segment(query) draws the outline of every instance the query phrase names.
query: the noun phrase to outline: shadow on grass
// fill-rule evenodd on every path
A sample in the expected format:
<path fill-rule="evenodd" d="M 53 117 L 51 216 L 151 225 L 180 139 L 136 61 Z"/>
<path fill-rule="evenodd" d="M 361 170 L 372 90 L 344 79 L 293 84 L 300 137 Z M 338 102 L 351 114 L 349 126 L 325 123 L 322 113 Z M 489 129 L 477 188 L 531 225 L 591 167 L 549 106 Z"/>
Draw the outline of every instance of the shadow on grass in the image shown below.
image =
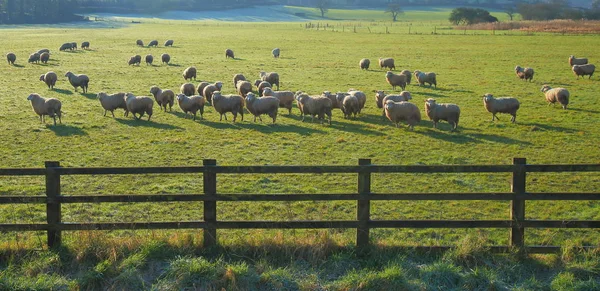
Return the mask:
<path fill-rule="evenodd" d="M 182 66 L 178 64 L 168 63 L 167 66 L 177 67 L 181 67 Z"/>
<path fill-rule="evenodd" d="M 72 91 L 64 89 L 59 89 L 55 87 L 54 90 L 56 92 L 62 94 L 68 95 L 72 95 L 73 93 Z"/>
<path fill-rule="evenodd" d="M 253 122 L 254 116 L 249 116 L 248 122 L 240 123 L 235 124 L 240 128 L 255 130 L 265 134 L 274 133 L 282 133 L 280 132 L 293 133 L 298 134 L 304 136 L 308 136 L 314 134 L 323 134 L 326 132 L 318 129 L 304 127 L 293 124 L 284 124 L 272 123 L 272 119 L 269 117 L 264 118 L 262 123 L 257 117 L 257 122 Z"/>
<path fill-rule="evenodd" d="M 420 92 L 417 94 L 426 96 L 428 98 L 444 98 L 448 96 L 446 96 L 438 93 L 426 92 Z M 417 100 L 413 99 L 412 101 L 414 102 L 418 101 L 423 101 L 425 100 L 421 100 L 415 99 Z"/>
<path fill-rule="evenodd" d="M 345 119 L 341 118 L 332 121 L 331 127 L 344 132 L 355 133 L 363 135 L 371 135 L 382 136 L 386 134 L 376 130 L 370 129 L 366 126 L 362 124 L 353 124 L 344 122 L 342 121 L 349 120 L 356 120 L 360 121 L 362 118 L 350 119 Z"/>
<path fill-rule="evenodd" d="M 19 68 L 23 68 L 26 66 L 18 64 L 14 64 L 11 66 Z"/>
<path fill-rule="evenodd" d="M 596 114 L 600 113 L 600 111 L 591 110 L 578 108 L 568 108 L 568 111 L 584 112 L 588 113 L 592 113 Z"/>
<path fill-rule="evenodd" d="M 160 129 L 172 130 L 179 129 L 183 129 L 180 127 L 168 124 L 161 123 L 157 123 L 151 120 L 149 122 L 147 119 L 147 115 L 143 115 L 142 119 L 138 120 L 134 118 L 130 119 L 126 119 L 116 118 L 115 120 L 120 123 L 126 125 L 134 127 L 150 127 Z"/>
<path fill-rule="evenodd" d="M 82 128 L 70 125 L 61 124 L 57 124 L 56 126 L 51 125 L 47 125 L 47 128 L 52 131 L 58 136 L 80 136 L 87 135 L 87 134 Z"/>
<path fill-rule="evenodd" d="M 97 94 L 89 93 L 80 93 L 80 95 L 82 95 L 89 99 L 97 99 Z"/>
<path fill-rule="evenodd" d="M 527 126 L 531 126 L 531 131 L 536 131 L 540 130 L 549 131 L 563 132 L 568 133 L 573 133 L 577 132 L 577 130 L 558 126 L 540 123 L 530 122 L 524 122 L 522 123 L 518 123 L 518 124 Z"/>

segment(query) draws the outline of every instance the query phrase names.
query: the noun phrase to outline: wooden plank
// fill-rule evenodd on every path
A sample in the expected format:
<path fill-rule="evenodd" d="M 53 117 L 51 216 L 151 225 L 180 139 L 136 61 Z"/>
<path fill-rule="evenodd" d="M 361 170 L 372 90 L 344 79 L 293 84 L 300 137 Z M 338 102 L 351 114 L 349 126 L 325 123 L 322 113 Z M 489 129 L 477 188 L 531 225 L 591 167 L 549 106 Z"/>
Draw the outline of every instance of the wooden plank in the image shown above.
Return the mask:
<path fill-rule="evenodd" d="M 4 169 L 0 168 L 0 176 L 41 176 L 45 175 L 46 171 L 44 168 L 6 168 Z"/>
<path fill-rule="evenodd" d="M 510 245 L 514 247 L 523 248 L 525 239 L 525 227 L 521 224 L 525 219 L 525 200 L 523 199 L 526 192 L 526 158 L 514 158 L 513 163 L 515 167 L 512 176 L 511 190 L 515 195 L 515 199 L 510 202 L 510 218 L 513 222 L 510 234 Z"/>
<path fill-rule="evenodd" d="M 0 205 L 3 204 L 43 204 L 47 203 L 47 197 L 43 196 L 0 196 Z"/>
<path fill-rule="evenodd" d="M 15 231 L 39 231 L 48 230 L 48 225 L 46 224 L 0 224 L 0 232 Z"/>
<path fill-rule="evenodd" d="M 201 173 L 204 171 L 204 167 L 200 167 L 196 166 L 196 167 L 123 167 L 113 167 L 99 168 L 95 167 L 89 168 L 82 168 L 78 167 L 70 168 L 62 168 L 58 170 L 61 175 L 118 175 L 151 174 L 166 174 L 197 173 Z"/>
<path fill-rule="evenodd" d="M 357 217 L 358 223 L 356 241 L 356 246 L 360 249 L 366 249 L 369 245 L 369 235 L 370 231 L 369 227 L 370 217 L 370 201 L 363 198 L 370 197 L 371 183 L 371 173 L 367 170 L 371 163 L 371 159 L 359 159 L 359 165 L 363 168 L 358 174 L 358 194 L 362 199 L 357 202 Z"/>
<path fill-rule="evenodd" d="M 145 222 L 123 223 L 64 223 L 58 226 L 60 230 L 67 230 L 71 231 L 76 230 L 131 230 L 154 229 L 197 229 L 206 227 L 208 223 L 201 221 L 191 221 L 189 222 Z"/>
<path fill-rule="evenodd" d="M 511 220 L 372 220 L 370 223 L 371 228 L 449 228 L 447 229 L 456 228 L 508 228 L 512 227 L 513 223 Z"/>
<path fill-rule="evenodd" d="M 369 167 L 373 173 L 473 173 L 510 172 L 514 169 L 512 165 L 413 165 L 409 166 L 397 165 L 373 165 Z M 279 173 L 294 173 L 298 174 L 305 173 L 357 173 L 361 170 L 361 166 L 219 166 L 214 168 L 215 173 L 232 174 L 256 174 Z"/>
<path fill-rule="evenodd" d="M 584 220 L 526 220 L 522 222 L 523 227 L 542 228 L 600 228 L 600 221 Z"/>
<path fill-rule="evenodd" d="M 204 201 L 204 220 L 207 224 L 203 231 L 204 247 L 212 247 L 217 245 L 217 231 L 216 227 L 217 215 L 217 201 Z M 203 183 L 204 196 L 213 197 L 217 194 L 217 182 L 216 173 L 213 172 L 211 168 L 217 166 L 216 160 L 212 159 L 206 159 L 202 161 L 204 166 Z"/>
<path fill-rule="evenodd" d="M 529 172 L 600 172 L 600 164 L 556 164 L 554 165 L 526 165 L 526 171 Z"/>
<path fill-rule="evenodd" d="M 56 199 L 61 195 L 60 174 L 57 173 L 56 169 L 60 167 L 60 163 L 52 161 L 45 162 L 46 172 L 46 197 L 47 195 L 46 211 L 48 227 L 47 236 L 47 241 L 49 248 L 53 248 L 60 247 L 61 243 L 61 231 L 56 228 L 61 222 L 61 207 L 60 202 Z"/>

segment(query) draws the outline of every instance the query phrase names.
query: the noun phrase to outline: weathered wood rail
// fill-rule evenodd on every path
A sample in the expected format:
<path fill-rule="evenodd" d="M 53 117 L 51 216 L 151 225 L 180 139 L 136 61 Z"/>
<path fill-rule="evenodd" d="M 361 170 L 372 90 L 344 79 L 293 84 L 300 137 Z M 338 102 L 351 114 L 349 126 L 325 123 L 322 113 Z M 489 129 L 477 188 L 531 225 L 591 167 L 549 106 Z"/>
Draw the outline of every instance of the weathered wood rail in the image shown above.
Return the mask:
<path fill-rule="evenodd" d="M 191 167 L 98 168 L 62 168 L 58 162 L 45 162 L 45 168 L 19 169 L 0 169 L 0 176 L 46 176 L 46 196 L 0 196 L 0 205 L 11 204 L 46 204 L 47 223 L 33 224 L 0 224 L 0 231 L 47 231 L 47 241 L 49 248 L 60 246 L 63 231 L 88 230 L 159 229 L 203 229 L 204 246 L 208 247 L 217 245 L 217 229 L 312 229 L 351 228 L 357 230 L 356 244 L 359 249 L 369 246 L 371 228 L 508 228 L 510 237 L 508 246 L 493 246 L 492 250 L 502 252 L 516 247 L 529 252 L 546 253 L 560 251 L 560 246 L 525 246 L 525 228 L 600 228 L 600 220 L 527 220 L 525 214 L 527 200 L 600 200 L 600 193 L 530 193 L 526 191 L 526 174 L 534 172 L 600 172 L 600 164 L 542 165 L 527 165 L 525 158 L 515 158 L 511 165 L 416 165 L 412 166 L 392 165 L 372 165 L 370 159 L 360 159 L 358 166 L 218 166 L 215 160 L 207 159 L 203 161 L 203 166 Z M 78 175 L 158 174 L 159 173 L 203 173 L 203 194 L 129 195 L 89 195 L 61 196 L 61 176 Z M 357 193 L 343 194 L 217 194 L 217 174 L 276 174 L 280 173 L 356 173 L 358 177 L 357 184 Z M 178 222 L 69 223 L 61 221 L 61 205 L 73 203 L 98 203 L 117 202 L 128 203 L 151 202 L 171 202 L 176 201 L 204 201 L 203 221 Z M 377 194 L 371 192 L 371 173 L 512 173 L 511 191 L 504 193 L 421 193 Z M 333 221 L 218 221 L 216 203 L 220 201 L 232 202 L 240 201 L 357 201 L 357 220 Z M 510 218 L 505 220 L 370 220 L 370 201 L 392 201 L 396 200 L 422 201 L 427 200 L 467 200 L 510 201 Z M 446 247 L 422 247 L 430 249 Z"/>

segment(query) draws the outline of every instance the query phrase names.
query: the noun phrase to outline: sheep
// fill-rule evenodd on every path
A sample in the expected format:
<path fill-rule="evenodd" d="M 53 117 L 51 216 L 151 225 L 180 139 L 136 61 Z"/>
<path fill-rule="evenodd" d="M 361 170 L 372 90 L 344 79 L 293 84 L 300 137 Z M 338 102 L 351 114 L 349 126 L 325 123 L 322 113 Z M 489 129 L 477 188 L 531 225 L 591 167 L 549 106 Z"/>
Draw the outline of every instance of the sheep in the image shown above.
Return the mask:
<path fill-rule="evenodd" d="M 73 49 L 72 48 L 72 43 L 65 43 L 60 46 L 59 51 L 64 51 Z"/>
<path fill-rule="evenodd" d="M 545 95 L 546 100 L 548 103 L 548 105 L 557 103 L 558 102 L 562 105 L 563 109 L 567 110 L 567 106 L 569 103 L 569 98 L 570 94 L 568 90 L 564 88 L 553 88 L 548 85 L 543 85 L 541 88 L 541 93 L 542 91 Z"/>
<path fill-rule="evenodd" d="M 334 94 L 329 91 L 323 91 L 321 96 L 322 96 L 326 97 L 330 99 L 332 103 L 332 109 L 335 108 L 340 108 L 340 104 L 338 103 L 337 98 L 336 99 L 337 94 Z"/>
<path fill-rule="evenodd" d="M 14 63 L 16 60 L 16 55 L 14 53 L 10 52 L 6 55 L 7 59 L 9 65 L 14 65 Z"/>
<path fill-rule="evenodd" d="M 167 40 L 164 44 L 165 47 L 169 46 L 173 46 L 174 41 L 172 40 Z"/>
<path fill-rule="evenodd" d="M 136 39 L 136 45 L 139 46 L 143 47 L 144 45 L 143 41 L 138 39 L 137 41 Z"/>
<path fill-rule="evenodd" d="M 392 100 L 387 100 L 384 106 L 385 112 L 388 119 L 394 123 L 396 127 L 400 127 L 400 122 L 406 121 L 410 130 L 414 130 L 414 126 L 421 121 L 421 115 L 418 107 L 414 104 L 406 101 L 396 102 Z"/>
<path fill-rule="evenodd" d="M 336 95 L 336 99 L 338 104 L 340 104 L 340 108 L 344 115 L 344 118 L 348 119 L 349 118 L 350 118 L 352 114 L 355 118 L 359 110 L 359 102 L 357 97 L 352 95 L 348 95 L 344 93 L 338 92 Z"/>
<path fill-rule="evenodd" d="M 263 97 L 270 96 L 277 98 L 279 101 L 279 107 L 285 108 L 288 109 L 288 114 L 291 115 L 292 107 L 294 99 L 294 93 L 290 91 L 274 91 L 269 87 L 265 87 L 263 93 Z"/>
<path fill-rule="evenodd" d="M 41 81 L 45 82 L 45 83 L 48 87 L 48 88 L 52 90 L 58 78 L 56 73 L 51 71 L 50 71 L 45 74 L 42 74 L 39 79 Z"/>
<path fill-rule="evenodd" d="M 393 72 L 389 71 L 386 74 L 386 81 L 391 85 L 394 90 L 397 86 L 401 87 L 402 90 L 405 90 L 407 79 L 405 75 L 401 74 L 394 74 Z"/>
<path fill-rule="evenodd" d="M 246 97 L 247 94 L 252 91 L 252 84 L 249 82 L 244 80 L 240 80 L 236 85 L 237 90 L 238 94 L 242 96 L 242 97 Z"/>
<path fill-rule="evenodd" d="M 234 54 L 234 53 L 231 49 L 227 49 L 226 48 L 225 53 L 226 58 L 230 58 L 235 59 Z"/>
<path fill-rule="evenodd" d="M 196 88 L 193 83 L 184 83 L 180 88 L 180 93 L 181 93 L 187 96 L 193 96 L 195 92 Z"/>
<path fill-rule="evenodd" d="M 395 68 L 394 59 L 392 58 L 379 58 L 379 62 L 380 68 L 389 68 L 389 70 L 394 70 Z"/>
<path fill-rule="evenodd" d="M 88 41 L 84 41 L 83 43 L 82 41 L 81 48 L 82 49 L 89 49 L 90 45 L 90 42 Z"/>
<path fill-rule="evenodd" d="M 47 115 L 53 118 L 54 126 L 56 126 L 56 118 L 58 115 L 59 123 L 62 123 L 61 118 L 62 113 L 61 110 L 62 104 L 58 99 L 54 98 L 45 98 L 36 93 L 31 93 L 27 98 L 27 100 L 31 101 L 31 104 L 34 111 L 40 117 L 40 121 L 44 124 L 45 120 L 44 116 Z"/>
<path fill-rule="evenodd" d="M 370 60 L 366 58 L 364 58 L 359 61 L 359 65 L 362 71 L 362 69 L 368 70 L 370 65 Z"/>
<path fill-rule="evenodd" d="M 170 61 L 170 55 L 165 53 L 166 54 L 162 54 L 161 57 L 162 63 L 166 63 L 168 65 Z"/>
<path fill-rule="evenodd" d="M 47 64 L 48 60 L 49 60 L 50 54 L 46 52 L 45 52 L 40 55 L 40 61 L 45 64 Z"/>
<path fill-rule="evenodd" d="M 149 54 L 145 56 L 145 61 L 147 65 L 152 65 L 153 61 L 153 56 L 150 54 Z"/>
<path fill-rule="evenodd" d="M 152 47 L 152 46 L 156 47 L 158 46 L 158 42 L 157 40 L 153 40 L 149 42 L 148 47 Z"/>
<path fill-rule="evenodd" d="M 356 97 L 358 99 L 359 105 L 358 113 L 362 112 L 361 111 L 364 107 L 366 103 L 366 98 L 367 98 L 365 93 L 361 91 L 353 89 L 349 89 L 348 93 L 346 93 Z"/>
<path fill-rule="evenodd" d="M 415 70 L 413 74 L 419 83 L 419 86 L 421 86 L 425 84 L 425 83 L 429 83 L 430 87 L 433 85 L 437 88 L 436 74 L 433 72 L 428 72 L 424 73 L 418 70 Z"/>
<path fill-rule="evenodd" d="M 125 115 L 128 116 L 128 111 L 125 100 L 125 93 L 121 92 L 110 95 L 104 92 L 101 92 L 96 95 L 104 109 L 104 116 L 106 116 L 107 111 L 110 111 L 114 119 L 114 110 L 120 108 L 125 109 Z"/>
<path fill-rule="evenodd" d="M 88 88 L 89 80 L 88 76 L 83 74 L 77 75 L 69 71 L 65 75 L 68 79 L 71 85 L 74 87 L 75 91 L 77 91 L 77 87 L 81 87 L 83 89 L 83 93 L 87 93 Z"/>
<path fill-rule="evenodd" d="M 386 95 L 385 92 L 380 90 L 381 91 L 377 91 L 375 96 L 376 104 L 378 108 L 383 108 L 382 113 L 382 115 L 385 119 L 385 113 L 384 104 L 386 104 L 387 100 L 391 100 L 395 102 L 408 101 L 412 99 L 412 94 L 408 91 L 403 91 L 398 94 L 394 94 Z"/>
<path fill-rule="evenodd" d="M 245 81 L 246 79 L 244 75 L 240 73 L 241 74 L 236 74 L 233 76 L 233 80 L 234 88 L 238 89 L 236 88 L 238 81 Z"/>
<path fill-rule="evenodd" d="M 492 94 L 486 92 L 483 97 L 484 106 L 488 112 L 492 113 L 492 121 L 499 119 L 496 115 L 496 113 L 507 113 L 512 115 L 511 122 L 516 123 L 516 113 L 520 106 L 519 102 L 516 98 L 512 97 L 506 97 L 494 98 Z"/>
<path fill-rule="evenodd" d="M 50 50 L 46 48 L 42 49 L 38 50 L 38 51 L 37 53 L 41 55 L 43 53 L 50 53 Z"/>
<path fill-rule="evenodd" d="M 179 106 L 185 114 L 186 119 L 189 111 L 193 114 L 193 120 L 196 121 L 196 115 L 197 111 L 200 111 L 201 119 L 203 119 L 204 108 L 205 104 L 205 99 L 203 96 L 195 95 L 189 97 L 183 94 L 178 94 L 177 99 Z"/>
<path fill-rule="evenodd" d="M 161 90 L 158 86 L 153 86 L 150 88 L 150 92 L 154 97 L 160 108 L 161 106 L 166 113 L 166 108 L 168 104 L 169 107 L 169 111 L 171 111 L 174 101 L 175 95 L 173 91 L 168 89 L 166 90 Z"/>
<path fill-rule="evenodd" d="M 588 59 L 586 58 L 577 58 L 573 55 L 571 55 L 568 60 L 569 62 L 569 66 L 578 65 L 583 65 L 588 64 Z"/>
<path fill-rule="evenodd" d="M 39 63 L 40 57 L 40 53 L 39 55 L 36 51 L 36 53 L 33 53 L 29 56 L 28 63 Z"/>
<path fill-rule="evenodd" d="M 272 50 L 272 54 L 274 58 L 279 58 L 280 56 L 280 50 L 279 48 L 275 48 Z"/>
<path fill-rule="evenodd" d="M 262 81 L 266 81 L 273 85 L 277 85 L 277 90 L 279 90 L 279 77 L 278 73 L 274 72 L 271 72 L 267 73 L 263 71 L 262 70 L 259 74 L 259 78 L 260 77 Z"/>
<path fill-rule="evenodd" d="M 527 81 L 527 80 L 532 81 L 533 79 L 534 74 L 534 70 L 533 69 L 529 67 L 523 68 L 517 65 L 515 68 L 515 72 L 516 74 L 519 78 L 524 80 Z"/>
<path fill-rule="evenodd" d="M 332 103 L 330 99 L 326 97 L 322 96 L 310 96 L 307 94 L 298 91 L 295 95 L 297 102 L 298 107 L 300 110 L 302 117 L 303 122 L 306 114 L 311 115 L 313 121 L 316 114 L 319 120 L 323 120 L 325 115 L 328 115 L 329 125 L 331 125 L 331 117 Z"/>
<path fill-rule="evenodd" d="M 212 104 L 213 93 L 217 91 L 221 91 L 222 87 L 222 82 L 218 81 L 213 84 L 210 84 L 208 85 L 204 88 L 202 96 L 204 96 L 209 103 Z"/>
<path fill-rule="evenodd" d="M 256 122 L 257 116 L 262 123 L 260 115 L 265 114 L 269 115 L 275 124 L 279 106 L 279 101 L 276 97 L 268 96 L 258 98 L 251 92 L 247 94 L 246 99 L 246 106 L 249 112 L 254 115 L 254 122 Z"/>
<path fill-rule="evenodd" d="M 196 92 L 201 96 L 204 96 L 203 93 L 205 87 L 211 84 L 208 82 L 202 82 L 198 84 Z"/>
<path fill-rule="evenodd" d="M 71 50 L 75 49 L 76 51 L 78 47 L 77 48 L 77 43 L 76 42 L 72 42 L 71 45 Z"/>
<path fill-rule="evenodd" d="M 153 114 L 153 108 L 154 100 L 147 96 L 135 96 L 131 93 L 127 93 L 124 99 L 126 103 L 126 117 L 130 111 L 135 119 L 139 120 L 143 117 L 144 113 L 148 113 L 148 122 Z M 139 117 L 135 116 L 139 113 Z"/>
<path fill-rule="evenodd" d="M 266 81 L 259 80 L 255 80 L 254 86 L 255 85 L 257 88 L 257 92 L 258 90 L 259 95 L 263 96 L 265 87 L 266 88 L 270 88 L 272 87 L 271 83 L 270 83 Z"/>
<path fill-rule="evenodd" d="M 589 79 L 591 79 L 591 77 L 593 74 L 595 70 L 595 65 L 591 64 L 586 64 L 584 65 L 573 65 L 572 68 L 573 73 L 577 76 L 577 79 L 581 76 L 589 75 Z"/>
<path fill-rule="evenodd" d="M 197 73 L 196 67 L 192 66 L 187 68 L 183 71 L 182 75 L 187 82 L 188 79 L 192 80 L 192 77 L 195 81 L 196 77 L 196 73 Z"/>
<path fill-rule="evenodd" d="M 221 122 L 224 115 L 227 121 L 226 113 L 230 112 L 234 115 L 233 122 L 235 122 L 237 117 L 238 112 L 241 116 L 241 120 L 243 121 L 244 109 L 243 111 L 244 103 L 244 98 L 238 95 L 222 95 L 220 91 L 214 91 L 212 94 L 213 107 L 220 115 L 220 120 Z"/>
<path fill-rule="evenodd" d="M 133 55 L 135 56 L 131 56 L 128 62 L 128 65 L 136 65 L 134 64 L 140 65 L 141 61 L 141 56 L 139 55 Z"/>
<path fill-rule="evenodd" d="M 427 115 L 433 122 L 433 127 L 437 129 L 437 124 L 439 120 L 444 120 L 448 122 L 452 127 L 451 131 L 456 131 L 460 116 L 460 108 L 456 104 L 446 103 L 442 103 L 438 104 L 435 99 L 431 98 L 425 99 L 425 110 Z"/>
<path fill-rule="evenodd" d="M 412 73 L 408 70 L 403 70 L 399 73 L 405 75 L 406 77 L 406 84 L 409 85 L 410 85 L 412 77 Z"/>

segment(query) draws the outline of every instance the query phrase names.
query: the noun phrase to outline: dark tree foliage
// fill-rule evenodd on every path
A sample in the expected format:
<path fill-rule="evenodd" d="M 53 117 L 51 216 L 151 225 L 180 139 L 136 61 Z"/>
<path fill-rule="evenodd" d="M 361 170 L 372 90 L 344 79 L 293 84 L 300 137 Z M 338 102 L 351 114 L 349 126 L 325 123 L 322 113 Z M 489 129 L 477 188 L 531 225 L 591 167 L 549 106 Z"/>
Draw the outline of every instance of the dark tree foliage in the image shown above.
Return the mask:
<path fill-rule="evenodd" d="M 460 7 L 453 9 L 449 18 L 449 21 L 455 25 L 465 24 L 467 25 L 484 22 L 497 22 L 498 20 L 495 16 L 490 15 L 489 11 L 483 9 L 477 8 Z"/>
<path fill-rule="evenodd" d="M 0 23 L 5 24 L 36 23 L 45 23 L 71 21 L 81 19 L 81 17 L 76 16 L 75 13 L 78 8 L 78 0 L 0 0 Z"/>

